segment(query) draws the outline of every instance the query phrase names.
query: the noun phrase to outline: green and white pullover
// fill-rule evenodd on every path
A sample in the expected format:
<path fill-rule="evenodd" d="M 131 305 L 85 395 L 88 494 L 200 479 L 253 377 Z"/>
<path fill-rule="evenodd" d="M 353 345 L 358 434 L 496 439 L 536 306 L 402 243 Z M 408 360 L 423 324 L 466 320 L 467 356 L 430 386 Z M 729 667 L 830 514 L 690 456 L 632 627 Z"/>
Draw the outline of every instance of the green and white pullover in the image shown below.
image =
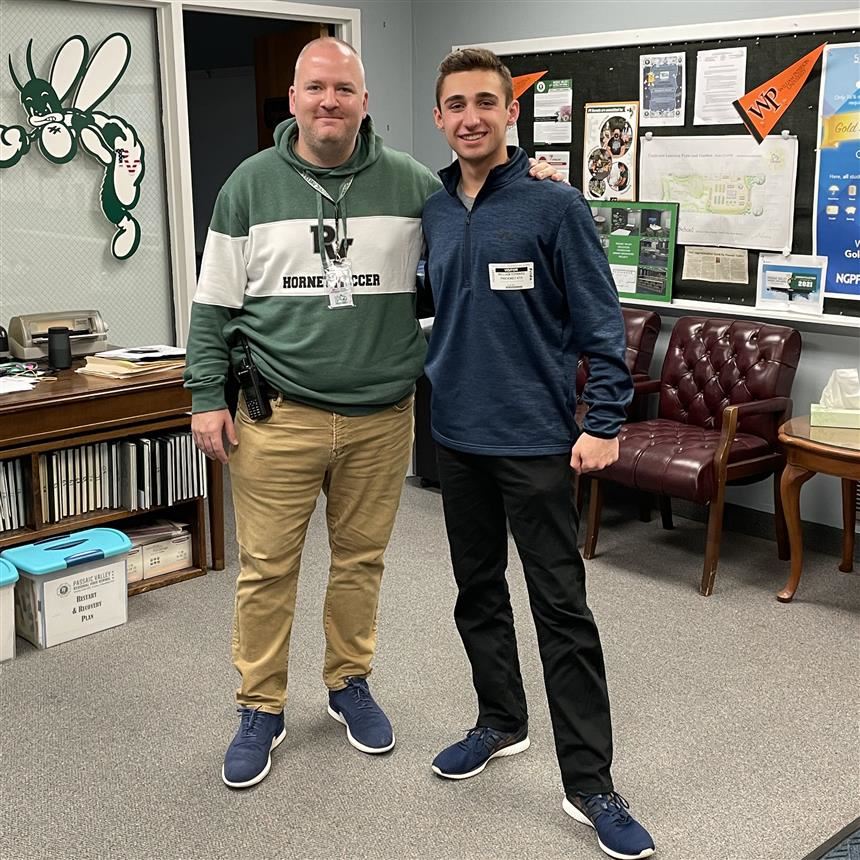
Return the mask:
<path fill-rule="evenodd" d="M 190 323 L 185 384 L 191 390 L 194 413 L 225 408 L 224 385 L 231 359 L 237 365 L 242 352 L 235 333 L 244 333 L 259 369 L 269 384 L 286 398 L 347 415 L 363 414 L 391 405 L 409 394 L 422 370 L 426 345 L 415 311 L 415 273 L 422 248 L 421 215 L 425 200 L 442 186 L 433 173 L 406 154 L 386 148 L 367 117 L 362 125 L 356 150 L 346 163 L 334 169 L 315 168 L 293 153 L 298 130 L 294 118 L 281 123 L 274 132 L 275 146 L 246 159 L 232 174 L 218 195 L 206 242 Z M 355 176 L 344 200 L 350 244 L 348 258 L 352 268 L 354 307 L 330 309 L 323 278 L 318 238 L 317 194 L 293 168 L 310 172 L 335 200 L 346 177 Z M 334 235 L 334 206 L 323 200 L 325 233 Z"/>

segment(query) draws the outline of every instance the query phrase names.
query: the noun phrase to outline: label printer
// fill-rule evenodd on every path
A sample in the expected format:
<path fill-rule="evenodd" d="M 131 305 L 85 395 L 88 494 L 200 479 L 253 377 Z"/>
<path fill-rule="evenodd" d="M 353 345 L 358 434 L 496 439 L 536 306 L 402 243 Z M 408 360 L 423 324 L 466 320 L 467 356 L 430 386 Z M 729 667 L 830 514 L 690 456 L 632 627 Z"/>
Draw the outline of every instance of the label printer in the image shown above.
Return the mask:
<path fill-rule="evenodd" d="M 26 361 L 48 360 L 48 330 L 53 327 L 64 327 L 69 329 L 72 357 L 81 357 L 94 354 L 107 349 L 107 327 L 99 311 L 93 310 L 54 312 L 50 313 L 37 313 L 15 316 L 10 321 L 8 332 L 9 346 L 12 356 L 19 360 Z"/>

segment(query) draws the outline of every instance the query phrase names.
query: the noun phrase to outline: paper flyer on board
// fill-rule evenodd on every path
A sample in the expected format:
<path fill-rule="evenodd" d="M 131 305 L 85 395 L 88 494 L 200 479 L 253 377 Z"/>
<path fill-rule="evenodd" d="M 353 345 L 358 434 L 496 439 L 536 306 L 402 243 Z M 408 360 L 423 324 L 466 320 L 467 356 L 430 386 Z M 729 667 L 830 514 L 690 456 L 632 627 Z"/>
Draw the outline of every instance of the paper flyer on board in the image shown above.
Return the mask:
<path fill-rule="evenodd" d="M 739 136 L 656 137 L 642 140 L 643 156 L 641 160 L 640 195 L 642 199 L 679 202 L 680 206 L 678 243 L 688 245 L 720 246 L 783 252 L 791 249 L 798 147 L 796 138 L 768 137 L 760 145 L 747 133 Z"/>
<path fill-rule="evenodd" d="M 583 192 L 587 200 L 636 200 L 636 154 L 637 138 L 638 102 L 615 102 L 611 103 L 589 103 L 585 105 L 583 168 Z"/>
<path fill-rule="evenodd" d="M 681 53 L 640 55 L 640 126 L 683 126 L 685 122 L 685 89 L 686 83 L 685 54 Z"/>
<path fill-rule="evenodd" d="M 600 242 L 606 255 L 619 296 L 645 301 L 671 302 L 678 207 L 673 203 L 653 203 L 610 201 L 593 201 L 589 203 Z"/>
<path fill-rule="evenodd" d="M 697 280 L 715 283 L 742 284 L 749 284 L 748 267 L 748 251 L 740 249 L 710 248 L 687 246 L 685 250 L 682 280 Z"/>
<path fill-rule="evenodd" d="M 860 179 L 860 42 L 826 46 L 824 53 L 818 125 L 818 148 L 816 169 L 815 202 L 813 213 L 813 252 L 828 259 L 824 295 L 860 300 L 860 220 L 858 216 Z"/>
<path fill-rule="evenodd" d="M 546 144 L 571 143 L 571 118 L 573 91 L 572 86 L 572 79 L 549 80 L 541 79 L 534 86 L 534 131 L 533 140 L 535 145 Z"/>
<path fill-rule="evenodd" d="M 697 52 L 694 125 L 711 125 L 742 124 L 742 120 L 733 105 L 734 101 L 742 97 L 746 91 L 746 47 L 701 51 Z"/>

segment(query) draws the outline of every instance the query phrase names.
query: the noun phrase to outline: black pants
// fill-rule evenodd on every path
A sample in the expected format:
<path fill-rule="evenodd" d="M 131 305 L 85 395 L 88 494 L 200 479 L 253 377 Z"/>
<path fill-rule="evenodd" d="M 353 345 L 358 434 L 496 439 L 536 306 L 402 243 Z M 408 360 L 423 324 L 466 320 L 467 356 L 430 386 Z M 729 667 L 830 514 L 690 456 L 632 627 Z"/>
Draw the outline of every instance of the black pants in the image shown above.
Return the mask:
<path fill-rule="evenodd" d="M 611 791 L 612 731 L 603 657 L 598 631 L 586 599 L 584 564 L 577 548 L 577 519 L 568 454 L 520 458 L 472 455 L 436 446 L 446 525 L 455 577 L 459 591 L 454 617 L 472 668 L 479 709 L 477 725 L 513 732 L 528 721 L 528 713 L 519 665 L 512 610 L 506 578 L 507 558 L 506 516 L 523 565 L 538 641 L 556 746 L 565 791 L 588 793 Z"/>

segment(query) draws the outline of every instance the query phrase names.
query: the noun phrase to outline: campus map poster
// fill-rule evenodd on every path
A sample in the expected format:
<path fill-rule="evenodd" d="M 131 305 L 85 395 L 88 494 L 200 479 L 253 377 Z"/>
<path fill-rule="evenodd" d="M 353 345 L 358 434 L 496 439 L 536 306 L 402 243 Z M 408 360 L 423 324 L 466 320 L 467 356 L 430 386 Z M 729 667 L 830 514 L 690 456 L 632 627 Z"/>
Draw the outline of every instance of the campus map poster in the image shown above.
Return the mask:
<path fill-rule="evenodd" d="M 644 155 L 641 160 L 640 197 L 649 200 L 678 202 L 680 206 L 677 242 L 684 244 L 780 251 L 790 251 L 792 244 L 797 155 L 797 138 L 768 137 L 760 145 L 749 135 L 736 136 L 656 137 L 642 141 Z"/>
<path fill-rule="evenodd" d="M 620 102 L 616 103 L 586 103 L 585 109 L 583 167 L 583 192 L 587 200 L 636 200 L 635 179 L 638 102 Z"/>
<path fill-rule="evenodd" d="M 855 42 L 825 47 L 819 110 L 819 123 L 813 237 L 814 254 L 828 258 L 824 295 L 860 300 L 860 223 L 858 216 L 860 178 L 860 44 Z"/>

